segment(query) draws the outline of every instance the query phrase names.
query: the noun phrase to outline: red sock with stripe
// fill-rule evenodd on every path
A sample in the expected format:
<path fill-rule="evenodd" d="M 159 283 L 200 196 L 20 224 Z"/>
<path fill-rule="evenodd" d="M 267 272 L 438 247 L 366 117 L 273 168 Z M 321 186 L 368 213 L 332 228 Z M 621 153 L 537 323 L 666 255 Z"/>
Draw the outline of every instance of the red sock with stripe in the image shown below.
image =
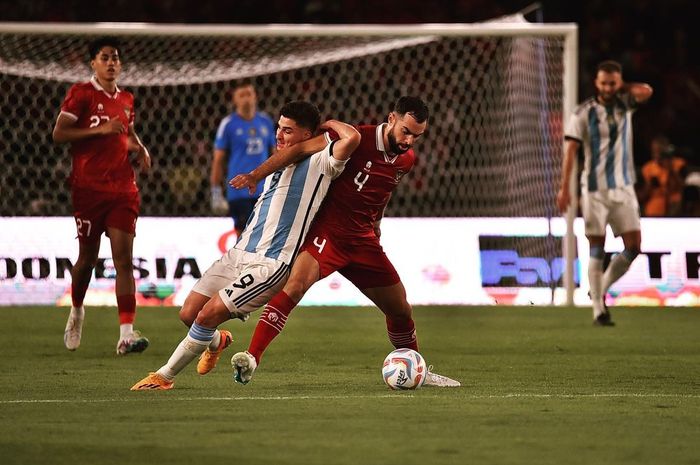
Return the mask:
<path fill-rule="evenodd" d="M 285 325 L 288 317 L 296 304 L 284 291 L 281 291 L 274 296 L 266 306 L 258 321 L 248 349 L 249 353 L 254 356 L 259 365 L 263 353 L 275 337 L 281 332 Z"/>
<path fill-rule="evenodd" d="M 418 351 L 418 346 L 414 321 L 410 318 L 394 318 L 387 316 L 386 319 L 387 330 L 390 342 L 393 344 L 396 349 L 403 348 L 413 349 L 413 350 Z"/>
<path fill-rule="evenodd" d="M 118 295 L 117 297 L 117 301 L 120 325 L 123 324 L 133 324 L 135 317 L 136 306 L 134 294 Z"/>

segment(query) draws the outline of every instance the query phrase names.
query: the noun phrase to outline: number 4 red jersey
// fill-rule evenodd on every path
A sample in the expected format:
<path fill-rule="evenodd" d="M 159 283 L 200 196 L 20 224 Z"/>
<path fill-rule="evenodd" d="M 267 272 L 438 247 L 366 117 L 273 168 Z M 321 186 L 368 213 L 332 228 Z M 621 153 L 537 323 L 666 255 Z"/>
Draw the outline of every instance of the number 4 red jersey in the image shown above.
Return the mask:
<path fill-rule="evenodd" d="M 394 156 L 387 154 L 383 139 L 384 124 L 376 126 L 368 125 L 356 127 L 361 135 L 361 142 L 350 158 L 342 174 L 332 184 L 325 200 L 315 219 L 315 223 L 323 226 L 325 230 L 332 230 L 345 237 L 374 237 L 373 224 L 382 214 L 392 192 L 403 176 L 411 170 L 415 161 L 415 155 L 412 149 L 400 155 Z"/>
<path fill-rule="evenodd" d="M 128 158 L 128 130 L 120 134 L 92 137 L 71 143 L 72 164 L 71 187 L 110 192 L 138 192 L 133 169 Z M 134 98 L 131 93 L 118 89 L 114 94 L 110 94 L 101 87 L 94 76 L 90 81 L 73 85 L 69 90 L 61 108 L 61 114 L 75 120 L 77 128 L 91 128 L 105 123 L 116 116 L 120 119 L 126 129 L 134 120 Z"/>

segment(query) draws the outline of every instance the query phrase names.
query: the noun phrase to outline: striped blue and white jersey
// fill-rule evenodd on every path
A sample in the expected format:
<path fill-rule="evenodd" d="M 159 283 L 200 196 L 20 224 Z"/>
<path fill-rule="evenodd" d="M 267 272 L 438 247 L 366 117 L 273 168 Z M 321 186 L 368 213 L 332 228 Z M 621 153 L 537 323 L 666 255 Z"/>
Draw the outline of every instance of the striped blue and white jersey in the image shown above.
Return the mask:
<path fill-rule="evenodd" d="M 234 248 L 260 254 L 273 259 L 279 260 L 289 265 L 293 260 L 328 190 L 330 183 L 342 173 L 346 163 L 333 158 L 332 153 L 334 142 L 330 142 L 323 150 L 297 163 L 272 174 L 266 178 L 263 192 L 257 201 L 253 212 L 244 230 Z"/>
<path fill-rule="evenodd" d="M 581 186 L 583 191 L 592 192 L 632 185 L 635 183 L 635 175 L 632 144 L 632 115 L 637 105 L 631 94 L 622 94 L 609 106 L 602 105 L 594 96 L 580 104 L 569 119 L 565 132 L 565 138 L 575 140 L 582 144 L 584 153 L 584 164 L 581 177 Z"/>

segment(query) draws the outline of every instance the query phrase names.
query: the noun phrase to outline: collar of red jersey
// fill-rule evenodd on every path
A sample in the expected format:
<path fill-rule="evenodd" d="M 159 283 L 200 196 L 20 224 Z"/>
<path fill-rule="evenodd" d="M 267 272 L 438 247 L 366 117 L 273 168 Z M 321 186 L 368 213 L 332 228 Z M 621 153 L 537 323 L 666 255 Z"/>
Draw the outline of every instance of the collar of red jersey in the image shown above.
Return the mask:
<path fill-rule="evenodd" d="M 383 129 L 387 124 L 386 122 L 376 126 L 376 146 L 377 150 L 382 152 L 384 156 L 385 162 L 392 164 L 395 162 L 399 155 L 390 156 L 386 151 L 383 140 Z"/>
<path fill-rule="evenodd" d="M 95 75 L 93 75 L 90 80 L 91 83 L 96 90 L 101 91 L 110 98 L 116 99 L 118 94 L 121 92 L 117 85 L 116 90 L 114 94 L 111 94 L 106 91 L 99 83 Z"/>

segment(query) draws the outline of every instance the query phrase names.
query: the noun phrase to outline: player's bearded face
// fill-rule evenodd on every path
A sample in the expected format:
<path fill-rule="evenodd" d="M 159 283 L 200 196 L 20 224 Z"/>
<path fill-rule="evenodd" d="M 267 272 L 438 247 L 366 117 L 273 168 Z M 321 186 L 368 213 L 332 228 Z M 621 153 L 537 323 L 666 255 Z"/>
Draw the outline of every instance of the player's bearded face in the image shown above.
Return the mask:
<path fill-rule="evenodd" d="M 393 133 L 398 129 L 396 124 L 388 134 L 389 147 L 390 151 L 394 154 L 403 154 L 411 148 L 411 145 L 401 143 L 397 142 L 397 136 Z"/>
<path fill-rule="evenodd" d="M 389 122 L 387 137 L 391 153 L 398 155 L 403 154 L 413 147 L 415 140 L 423 133 L 426 128 L 427 122 L 419 123 L 409 113 L 402 117 L 396 116 L 391 116 Z"/>
<path fill-rule="evenodd" d="M 603 71 L 598 71 L 595 82 L 596 87 L 600 99 L 604 103 L 611 103 L 622 87 L 622 78 L 620 73 L 615 72 L 611 73 Z"/>

